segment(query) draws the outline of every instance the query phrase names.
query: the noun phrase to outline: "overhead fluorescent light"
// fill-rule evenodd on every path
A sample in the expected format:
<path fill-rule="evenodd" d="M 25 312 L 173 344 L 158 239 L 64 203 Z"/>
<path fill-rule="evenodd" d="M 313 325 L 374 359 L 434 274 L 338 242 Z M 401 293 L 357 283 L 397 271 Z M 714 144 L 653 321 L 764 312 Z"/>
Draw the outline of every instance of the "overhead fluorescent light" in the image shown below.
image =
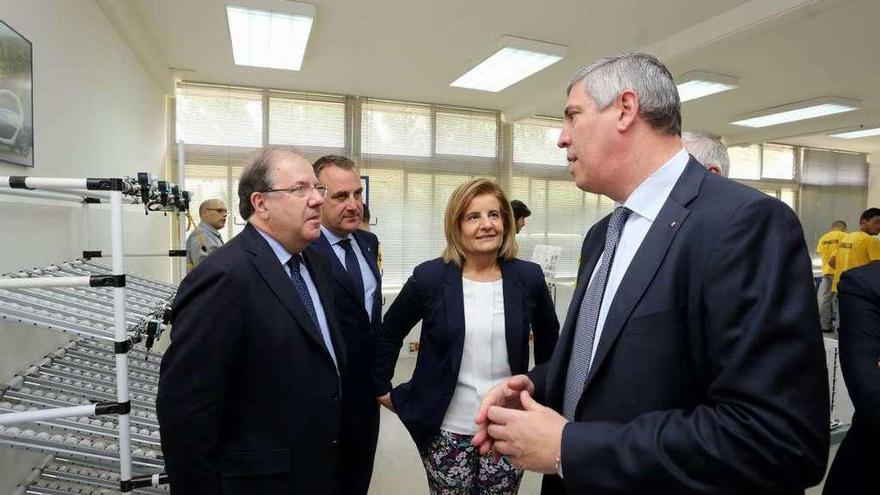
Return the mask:
<path fill-rule="evenodd" d="M 696 70 L 687 73 L 679 77 L 679 82 L 677 86 L 681 102 L 685 102 L 718 93 L 738 88 L 738 80 L 736 77 L 704 71 Z"/>
<path fill-rule="evenodd" d="M 876 136 L 880 135 L 880 127 L 876 128 L 862 129 L 857 130 L 839 133 L 829 135 L 832 137 L 847 139 L 854 139 L 866 137 Z"/>
<path fill-rule="evenodd" d="M 264 10 L 243 6 L 227 6 L 228 21 L 235 65 L 239 65 L 289 70 L 300 70 L 315 15 L 314 5 L 278 0 L 269 3 L 264 0 L 259 4 L 271 6 L 273 10 Z"/>
<path fill-rule="evenodd" d="M 831 115 L 860 109 L 860 102 L 854 99 L 835 97 L 823 97 L 775 107 L 748 114 L 731 123 L 735 125 L 758 128 Z"/>
<path fill-rule="evenodd" d="M 505 36 L 498 40 L 497 47 L 490 56 L 451 83 L 449 86 L 493 92 L 498 92 L 530 76 L 563 59 L 567 49 L 563 46 L 531 40 L 509 36 Z"/>

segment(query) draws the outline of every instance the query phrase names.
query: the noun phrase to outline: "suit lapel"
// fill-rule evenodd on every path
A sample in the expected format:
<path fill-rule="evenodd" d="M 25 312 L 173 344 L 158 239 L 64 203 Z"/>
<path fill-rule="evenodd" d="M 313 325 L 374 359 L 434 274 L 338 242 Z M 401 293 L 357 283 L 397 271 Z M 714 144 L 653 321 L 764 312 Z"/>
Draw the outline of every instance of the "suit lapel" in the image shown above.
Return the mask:
<path fill-rule="evenodd" d="M 699 187 L 706 172 L 692 157 L 650 228 L 630 264 L 611 303 L 602 331 L 596 353 L 591 365 L 585 388 L 589 386 L 632 313 L 661 266 L 670 246 L 689 215 L 689 211 L 686 207 L 699 192 Z"/>
<path fill-rule="evenodd" d="M 338 258 L 333 248 L 322 231 L 320 238 L 312 244 L 315 248 L 320 250 L 330 260 L 332 275 L 333 277 L 355 301 L 359 301 L 362 307 L 364 301 L 360 301 L 358 296 L 344 267 Z"/>
<path fill-rule="evenodd" d="M 332 294 L 330 287 L 330 282 L 326 275 L 325 270 L 320 269 L 318 264 L 314 258 L 321 255 L 313 248 L 306 248 L 302 253 L 306 263 L 309 268 L 309 272 L 317 289 L 328 324 L 330 336 L 340 371 L 344 368 L 346 355 L 343 338 L 340 334 L 339 325 L 334 313 Z"/>
<path fill-rule="evenodd" d="M 355 238 L 377 282 L 380 280 L 380 276 L 377 264 L 377 259 L 378 253 L 376 252 L 379 246 L 373 246 L 367 236 L 360 230 L 355 230 L 352 234 Z"/>
<path fill-rule="evenodd" d="M 509 262 L 505 261 L 501 264 L 502 278 L 506 346 L 508 355 L 508 363 L 511 370 L 528 368 L 528 362 L 522 363 L 522 354 L 523 338 L 527 339 L 528 327 L 524 333 L 522 328 L 523 316 L 523 305 L 526 301 L 522 294 L 521 282 Z M 494 311 L 494 307 L 489 309 Z"/>
<path fill-rule="evenodd" d="M 369 315 L 373 323 L 377 324 L 381 321 L 382 293 L 381 276 L 377 265 L 378 255 L 378 239 L 374 244 L 371 237 L 361 230 L 355 230 L 352 234 L 355 238 L 368 265 L 376 281 L 376 291 L 373 298 L 373 306 L 371 309 L 372 314 Z"/>
<path fill-rule="evenodd" d="M 453 371 L 457 375 L 460 365 L 463 350 L 465 330 L 465 324 L 463 304 L 463 293 L 461 268 L 452 263 L 447 263 L 444 284 L 444 304 L 447 320 L 447 327 Z"/>
<path fill-rule="evenodd" d="M 245 235 L 245 247 L 253 256 L 251 262 L 257 271 L 288 312 L 305 332 L 329 355 L 319 330 L 311 320 L 305 307 L 301 301 L 292 282 L 269 245 L 260 235 L 252 225 L 248 224 L 240 235 Z"/>

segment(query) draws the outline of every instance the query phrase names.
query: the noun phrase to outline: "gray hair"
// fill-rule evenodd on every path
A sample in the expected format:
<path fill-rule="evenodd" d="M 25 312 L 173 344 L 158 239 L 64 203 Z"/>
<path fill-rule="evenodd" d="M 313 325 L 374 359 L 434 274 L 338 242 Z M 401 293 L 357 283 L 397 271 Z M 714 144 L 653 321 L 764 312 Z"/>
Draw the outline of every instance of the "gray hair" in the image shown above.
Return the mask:
<path fill-rule="evenodd" d="M 690 130 L 682 132 L 682 141 L 687 151 L 706 167 L 713 164 L 718 166 L 721 170 L 722 176 L 727 177 L 729 172 L 730 164 L 730 158 L 726 147 L 721 141 L 719 137 L 707 132 L 695 130 Z"/>
<path fill-rule="evenodd" d="M 606 110 L 623 91 L 629 89 L 635 91 L 639 99 L 639 115 L 661 134 L 679 136 L 681 131 L 681 106 L 678 92 L 671 73 L 656 57 L 642 53 L 625 53 L 604 58 L 578 70 L 568 85 L 568 94 L 577 82 L 583 81 L 584 89 L 594 101 L 599 111 Z"/>
<path fill-rule="evenodd" d="M 243 170 L 239 180 L 238 192 L 239 206 L 239 212 L 242 218 L 246 220 L 255 212 L 250 200 L 253 192 L 264 192 L 272 187 L 274 180 L 271 167 L 277 159 L 286 156 L 301 158 L 300 155 L 289 149 L 268 147 L 261 150 L 247 167 Z"/>

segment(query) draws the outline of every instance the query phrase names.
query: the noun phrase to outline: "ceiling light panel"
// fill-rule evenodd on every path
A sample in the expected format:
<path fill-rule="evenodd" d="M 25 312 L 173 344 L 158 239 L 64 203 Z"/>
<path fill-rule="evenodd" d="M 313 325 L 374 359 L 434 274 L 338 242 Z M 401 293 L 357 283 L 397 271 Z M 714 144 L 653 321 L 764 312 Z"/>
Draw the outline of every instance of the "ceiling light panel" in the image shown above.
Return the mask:
<path fill-rule="evenodd" d="M 685 74 L 678 78 L 679 82 L 677 86 L 681 103 L 726 91 L 738 88 L 738 80 L 736 77 L 704 71 L 693 71 Z"/>
<path fill-rule="evenodd" d="M 829 135 L 832 137 L 847 139 L 856 139 L 860 138 L 876 136 L 880 135 L 880 127 L 876 128 L 862 129 Z"/>
<path fill-rule="evenodd" d="M 290 70 L 300 70 L 314 19 L 315 7 L 311 5 L 292 2 L 278 2 L 278 7 L 284 7 L 283 11 L 265 10 L 241 6 L 227 6 L 227 13 L 234 60 L 236 65 L 250 66 Z"/>
<path fill-rule="evenodd" d="M 493 92 L 498 92 L 558 62 L 564 58 L 567 49 L 563 46 L 508 36 L 504 36 L 498 42 L 498 46 L 490 56 L 451 83 L 449 86 Z"/>
<path fill-rule="evenodd" d="M 860 101 L 851 99 L 835 97 L 824 97 L 780 106 L 748 114 L 731 123 L 735 125 L 757 128 L 765 127 L 837 114 L 856 110 L 860 108 Z"/>

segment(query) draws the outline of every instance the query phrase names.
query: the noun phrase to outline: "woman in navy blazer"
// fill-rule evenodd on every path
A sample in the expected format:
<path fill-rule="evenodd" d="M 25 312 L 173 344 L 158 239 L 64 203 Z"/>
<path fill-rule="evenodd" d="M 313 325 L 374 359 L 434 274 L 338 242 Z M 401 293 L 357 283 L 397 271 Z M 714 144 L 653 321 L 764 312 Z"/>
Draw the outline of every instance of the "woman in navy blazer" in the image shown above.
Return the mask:
<path fill-rule="evenodd" d="M 559 324 L 541 268 L 537 264 L 517 259 L 514 220 L 509 202 L 500 188 L 487 178 L 467 180 L 454 191 L 448 202 L 444 223 L 447 245 L 441 257 L 418 265 L 386 314 L 378 337 L 374 374 L 379 402 L 398 414 L 417 445 L 426 469 L 431 493 L 516 493 L 522 474 L 505 458 L 496 459 L 491 455 L 481 456 L 469 443 L 477 428 L 474 420 L 482 394 L 503 378 L 525 372 L 529 367 L 529 332 L 533 332 L 536 365 L 549 360 L 557 340 Z M 403 339 L 422 320 L 419 354 L 411 381 L 392 389 L 391 380 Z"/>

